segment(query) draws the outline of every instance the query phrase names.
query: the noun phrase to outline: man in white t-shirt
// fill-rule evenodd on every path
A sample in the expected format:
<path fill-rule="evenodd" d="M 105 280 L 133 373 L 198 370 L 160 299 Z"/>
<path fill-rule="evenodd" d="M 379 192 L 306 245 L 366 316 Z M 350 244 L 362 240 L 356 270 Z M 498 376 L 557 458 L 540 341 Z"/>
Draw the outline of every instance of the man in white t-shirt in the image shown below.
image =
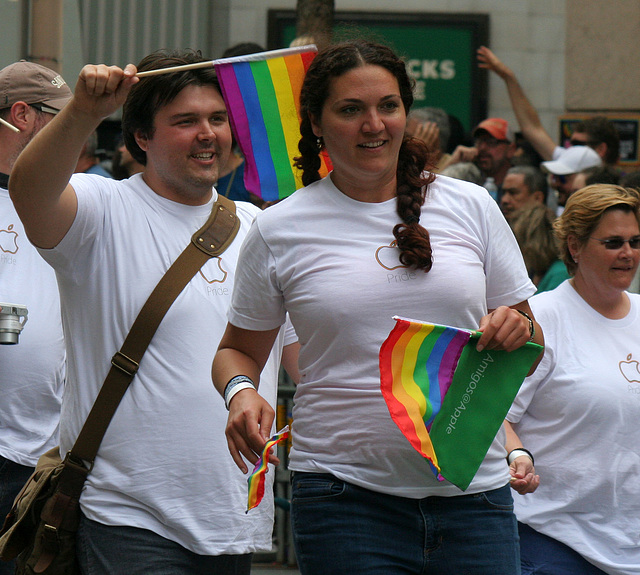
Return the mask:
<path fill-rule="evenodd" d="M 57 444 L 60 407 L 65 375 L 65 353 L 58 292 L 54 271 L 42 259 L 29 242 L 8 194 L 8 182 L 15 159 L 28 143 L 69 101 L 72 94 L 67 84 L 57 72 L 35 63 L 20 61 L 7 66 L 0 71 L 0 308 L 5 307 L 2 318 L 6 319 L 13 308 L 5 304 L 18 304 L 27 308 L 27 322 L 18 337 L 18 345 L 0 345 L 0 523 L 4 520 L 16 496 L 31 474 L 40 455 Z M 9 575 L 16 570 L 13 562 L 0 562 L 0 575 Z"/>
<path fill-rule="evenodd" d="M 231 137 L 226 108 L 212 67 L 137 78 L 135 66 L 120 67 L 84 66 L 69 106 L 28 146 L 16 164 L 9 191 L 30 238 L 57 273 L 68 348 L 68 381 L 62 407 L 60 438 L 61 452 L 71 448 L 110 366 L 111 357 L 119 349 L 140 308 L 164 273 L 207 219 L 217 195 L 213 185 L 230 152 Z M 106 433 L 82 495 L 78 545 L 81 570 L 95 574 L 204 573 L 249 574 L 252 551 L 270 549 L 274 504 L 271 497 L 246 515 L 247 483 L 228 453 L 224 432 L 228 412 L 211 382 L 211 361 L 226 324 L 239 247 L 258 209 L 249 203 L 237 203 L 240 231 L 224 254 L 207 262 L 177 298 L 162 321 Z M 123 105 L 123 133 L 126 146 L 136 160 L 145 166 L 144 172 L 121 181 L 73 173 L 83 143 L 100 122 Z M 155 53 L 143 59 L 137 68 L 147 70 L 203 62 L 199 53 L 188 51 L 173 54 Z M 261 378 L 260 393 L 272 403 L 276 400 L 277 369 L 285 338 L 281 332 Z"/>

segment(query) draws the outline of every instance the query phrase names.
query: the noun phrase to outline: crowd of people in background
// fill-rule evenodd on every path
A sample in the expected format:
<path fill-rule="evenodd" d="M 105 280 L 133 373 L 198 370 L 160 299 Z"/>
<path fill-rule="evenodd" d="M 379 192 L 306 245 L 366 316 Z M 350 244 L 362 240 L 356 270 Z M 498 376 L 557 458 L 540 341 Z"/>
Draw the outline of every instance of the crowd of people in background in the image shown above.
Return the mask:
<path fill-rule="evenodd" d="M 540 291 L 552 290 L 570 276 L 559 257 L 552 225 L 555 218 L 561 214 L 569 197 L 577 190 L 591 184 L 607 184 L 637 187 L 640 183 L 640 171 L 619 168 L 620 138 L 614 123 L 601 115 L 573 123 L 571 136 L 564 146 L 558 145 L 543 126 L 536 110 L 525 94 L 514 73 L 486 46 L 478 50 L 478 65 L 496 74 L 504 81 L 518 125 L 516 131 L 504 118 L 487 118 L 474 127 L 468 141 L 447 148 L 449 129 L 447 121 L 450 117 L 444 110 L 431 108 L 413 110 L 410 114 L 407 129 L 409 134 L 422 140 L 434 150 L 435 172 L 483 185 L 496 200 L 518 239 L 530 276 Z M 630 289 L 638 290 L 639 278 L 635 278 Z"/>
<path fill-rule="evenodd" d="M 594 183 L 618 184 L 631 187 L 640 186 L 640 170 L 619 168 L 620 139 L 615 125 L 603 115 L 572 123 L 572 136 L 561 145 L 548 133 L 513 72 L 488 47 L 478 49 L 478 66 L 494 73 L 504 81 L 518 125 L 516 130 L 503 118 L 487 118 L 466 133 L 459 120 L 442 108 L 427 107 L 415 108 L 408 115 L 407 134 L 422 140 L 431 150 L 430 165 L 433 172 L 472 182 L 487 188 L 499 204 L 508 221 L 513 221 L 514 215 L 523 220 L 521 213 L 525 207 L 532 208 L 531 202 L 546 205 L 552 213 L 546 215 L 553 218 L 561 214 L 568 197 L 577 190 Z M 97 132 L 90 136 L 84 148 L 76 170 L 121 179 L 142 171 L 143 166 L 133 160 L 121 139 L 98 150 Z M 219 192 L 233 200 L 249 201 L 261 207 L 266 207 L 260 199 L 244 187 L 244 160 L 235 141 L 229 161 L 222 169 L 217 184 Z M 226 49 L 220 57 L 225 58 L 266 51 L 264 47 L 254 42 L 243 42 Z M 515 168 L 525 166 L 529 168 L 519 173 Z"/>
<path fill-rule="evenodd" d="M 126 68 L 89 65 L 82 69 L 74 95 L 56 73 L 33 64 L 16 63 L 0 71 L 5 106 L 0 111 L 0 223 L 21 241 L 2 250 L 0 300 L 26 298 L 37 330 L 26 331 L 16 353 L 0 346 L 0 475 L 3 514 L 33 468 L 39 454 L 59 441 L 65 451 L 71 447 L 100 387 L 111 360 L 151 289 L 205 220 L 218 194 L 236 200 L 241 232 L 219 259 L 209 261 L 178 299 L 156 335 L 110 427 L 83 492 L 78 549 L 82 572 L 99 574 L 194 573 L 248 574 L 253 552 L 270 546 L 273 500 L 251 516 L 244 514 L 247 462 L 254 464 L 273 428 L 279 361 L 300 381 L 295 397 L 291 513 L 297 556 L 303 575 L 441 572 L 495 575 L 640 575 L 640 460 L 638 343 L 640 292 L 640 173 L 619 168 L 620 139 L 613 122 L 600 115 L 575 124 L 567 146 L 559 145 L 544 127 L 514 73 L 486 46 L 477 50 L 478 65 L 503 79 L 518 126 L 503 118 L 487 117 L 459 138 L 459 121 L 441 108 L 413 109 L 412 83 L 404 63 L 390 48 L 360 39 L 331 45 L 315 57 L 303 84 L 299 167 L 305 187 L 276 206 L 268 206 L 244 187 L 244 159 L 231 132 L 214 68 L 137 78 L 136 71 L 203 62 L 198 51 L 157 52 Z M 394 314 L 481 331 L 480 348 L 514 350 L 532 341 L 545 346 L 467 492 L 437 479 L 395 426 L 380 395 L 378 353 Z M 411 281 L 393 283 L 371 254 L 384 245 L 392 248 Z M 99 125 L 123 106 L 122 131 L 107 150 L 98 148 Z M 259 44 L 244 43 L 226 50 L 224 57 L 264 51 Z M 320 153 L 331 157 L 334 172 L 322 179 L 318 172 Z"/>

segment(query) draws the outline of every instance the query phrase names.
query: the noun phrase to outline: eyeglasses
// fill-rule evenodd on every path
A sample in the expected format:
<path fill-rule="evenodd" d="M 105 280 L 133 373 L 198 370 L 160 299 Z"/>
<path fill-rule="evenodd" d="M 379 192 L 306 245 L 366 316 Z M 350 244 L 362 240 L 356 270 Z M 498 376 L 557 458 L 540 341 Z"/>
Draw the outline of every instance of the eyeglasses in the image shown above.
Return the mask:
<path fill-rule="evenodd" d="M 48 113 L 53 115 L 57 115 L 59 111 L 59 110 L 56 109 L 48 106 L 44 104 L 39 103 L 37 104 L 28 104 L 32 107 L 37 110 L 41 112 Z"/>
<path fill-rule="evenodd" d="M 604 245 L 606 249 L 611 250 L 617 250 L 622 248 L 626 242 L 631 249 L 640 249 L 640 236 L 636 236 L 629 239 L 615 238 L 602 239 L 596 238 L 591 237 L 590 239 L 594 239 Z"/>
<path fill-rule="evenodd" d="M 478 147 L 481 145 L 485 145 L 490 148 L 494 148 L 500 144 L 507 144 L 511 143 L 507 140 L 499 140 L 493 137 L 488 138 L 476 138 L 474 141 L 474 147 Z"/>
<path fill-rule="evenodd" d="M 571 139 L 570 142 L 571 146 L 588 146 L 592 147 L 597 146 L 599 142 L 591 140 L 586 141 L 578 140 Z"/>

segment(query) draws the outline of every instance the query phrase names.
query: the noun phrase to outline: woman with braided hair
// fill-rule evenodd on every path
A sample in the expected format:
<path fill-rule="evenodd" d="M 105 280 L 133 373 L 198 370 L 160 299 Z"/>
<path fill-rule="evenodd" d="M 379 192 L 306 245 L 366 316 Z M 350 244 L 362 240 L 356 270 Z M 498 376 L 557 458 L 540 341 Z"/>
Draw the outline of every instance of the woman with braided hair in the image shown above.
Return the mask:
<path fill-rule="evenodd" d="M 417 573 L 514 575 L 519 572 L 517 533 L 503 433 L 498 434 L 467 492 L 438 479 L 392 421 L 380 390 L 379 350 L 394 324 L 394 314 L 481 331 L 480 348 L 514 350 L 532 338 L 543 343 L 540 327 L 516 310 L 531 314 L 526 299 L 535 292 L 514 239 L 495 202 L 481 187 L 424 171 L 429 154 L 423 143 L 405 136 L 406 116 L 413 102 L 412 85 L 404 64 L 389 48 L 366 40 L 334 44 L 317 55 L 307 72 L 301 94 L 302 121 L 297 166 L 302 170 L 305 187 L 258 215 L 241 253 L 228 327 L 213 364 L 213 381 L 231 409 L 226 434 L 233 460 L 244 471 L 255 462 L 269 434 L 274 417 L 273 408 L 256 393 L 261 367 L 287 311 L 298 333 L 300 380 L 294 398 L 294 424 L 290 466 L 292 473 L 292 522 L 298 562 L 303 574 L 387 575 Z M 530 479 L 534 469 L 528 457 L 517 457 L 510 468 L 516 482 Z M 321 180 L 318 171 L 323 151 L 330 155 L 334 171 Z"/>

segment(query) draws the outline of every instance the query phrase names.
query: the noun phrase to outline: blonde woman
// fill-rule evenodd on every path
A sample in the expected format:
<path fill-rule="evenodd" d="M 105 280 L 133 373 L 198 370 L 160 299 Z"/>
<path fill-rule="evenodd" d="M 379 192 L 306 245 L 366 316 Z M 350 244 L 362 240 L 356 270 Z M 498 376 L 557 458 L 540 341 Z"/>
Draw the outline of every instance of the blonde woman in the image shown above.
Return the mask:
<path fill-rule="evenodd" d="M 545 334 L 546 352 L 536 372 L 525 381 L 506 419 L 511 423 L 511 447 L 525 447 L 533 454 L 540 485 L 533 491 L 514 499 L 521 540 L 522 573 L 541 575 L 637 575 L 640 571 L 640 374 L 638 367 L 640 349 L 640 295 L 626 292 L 640 263 L 640 196 L 636 190 L 598 183 L 575 192 L 568 201 L 565 210 L 554 225 L 571 278 L 552 291 L 531 297 L 530 305 Z"/>

